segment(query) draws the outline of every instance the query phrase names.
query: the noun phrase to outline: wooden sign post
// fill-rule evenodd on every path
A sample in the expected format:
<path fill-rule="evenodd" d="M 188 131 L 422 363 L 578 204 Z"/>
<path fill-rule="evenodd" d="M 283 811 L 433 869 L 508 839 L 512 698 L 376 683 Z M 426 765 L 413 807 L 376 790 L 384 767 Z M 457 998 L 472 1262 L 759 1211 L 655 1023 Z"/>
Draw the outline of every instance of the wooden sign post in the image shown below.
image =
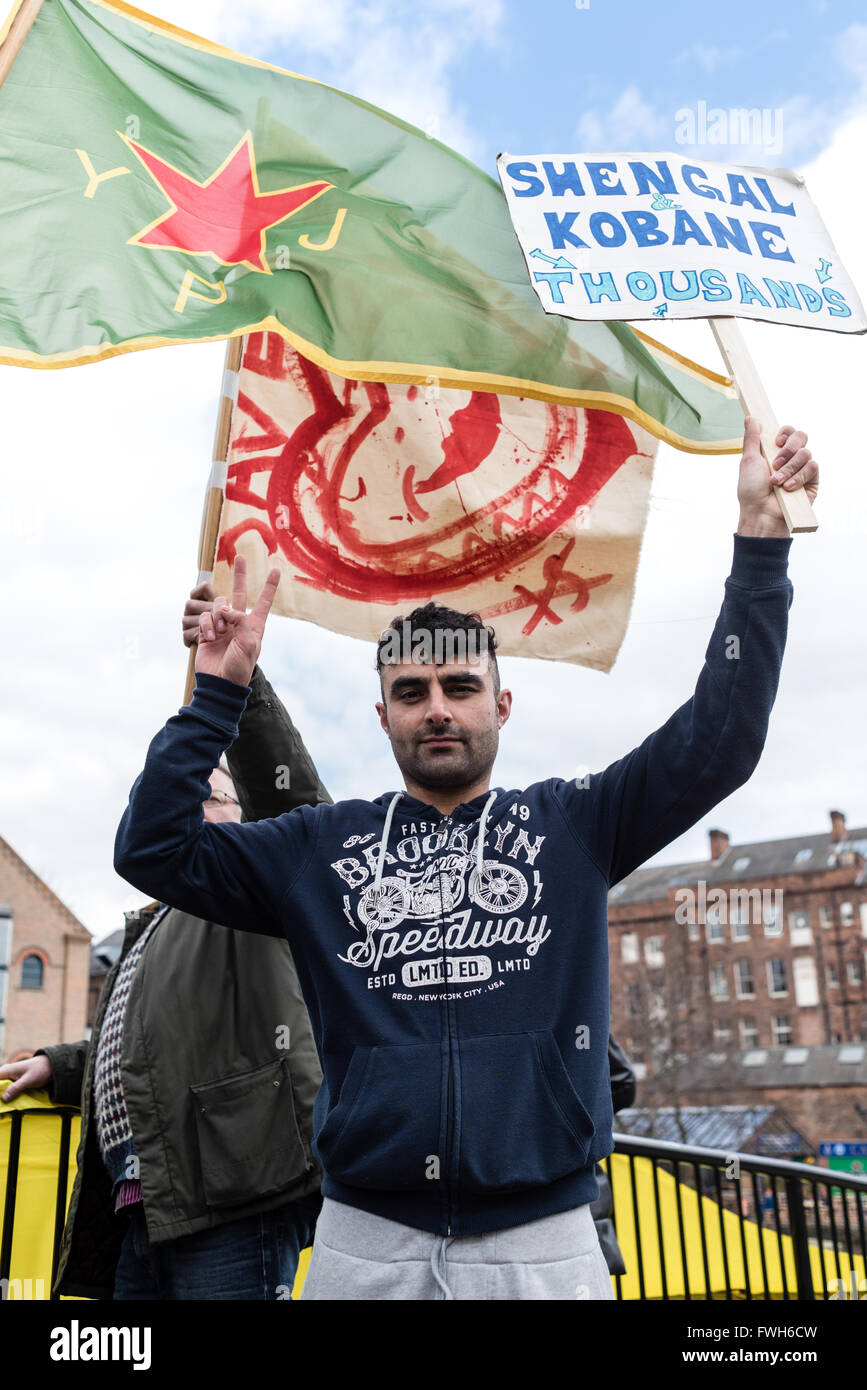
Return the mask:
<path fill-rule="evenodd" d="M 715 338 L 745 414 L 758 420 L 761 425 L 761 447 L 770 469 L 773 473 L 773 461 L 779 452 L 776 437 L 779 428 L 757 370 L 749 353 L 737 319 L 722 317 L 709 320 Z M 774 491 L 790 533 L 816 532 L 818 523 L 806 492 L 802 487 L 788 493 L 783 487 L 775 486 Z"/>
<path fill-rule="evenodd" d="M 224 494 L 229 450 L 232 412 L 237 398 L 238 376 L 243 354 L 244 336 L 237 336 L 227 340 L 224 375 L 218 411 L 212 466 L 205 499 L 200 536 L 197 585 L 212 580 L 215 562 Z M 184 705 L 190 702 L 195 682 L 196 644 L 190 647 L 184 697 Z"/>

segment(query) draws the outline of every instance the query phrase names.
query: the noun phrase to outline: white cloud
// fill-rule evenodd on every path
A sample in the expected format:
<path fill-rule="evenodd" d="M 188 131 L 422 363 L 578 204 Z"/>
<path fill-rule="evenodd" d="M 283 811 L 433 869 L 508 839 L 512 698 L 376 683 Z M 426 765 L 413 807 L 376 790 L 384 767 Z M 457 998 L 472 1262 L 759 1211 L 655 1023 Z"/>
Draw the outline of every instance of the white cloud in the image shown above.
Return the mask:
<path fill-rule="evenodd" d="M 378 3 L 374 0 L 329 0 L 329 4 L 311 4 L 306 0 L 252 0 L 240 6 L 225 0 L 164 0 L 151 8 L 153 13 L 212 40 L 336 86 L 414 124 L 478 162 L 485 152 L 473 130 L 465 105 L 455 94 L 450 69 L 476 47 L 486 52 L 503 47 L 503 0 L 439 0 L 435 7 L 420 7 L 409 0 Z"/>
<path fill-rule="evenodd" d="M 588 110 L 580 118 L 577 131 L 578 147 L 583 150 L 596 152 L 633 149 L 650 150 L 670 144 L 673 137 L 673 115 L 657 111 L 644 99 L 638 87 L 631 85 L 622 91 L 610 111 L 604 113 L 597 109 Z"/>
<path fill-rule="evenodd" d="M 863 86 L 867 85 L 867 25 L 855 23 L 846 28 L 839 36 L 835 46 L 837 60 L 845 70 L 856 77 Z"/>
<path fill-rule="evenodd" d="M 679 64 L 687 65 L 692 67 L 696 65 L 707 72 L 712 72 L 723 66 L 729 65 L 742 57 L 743 49 L 737 45 L 722 47 L 697 41 L 677 55 L 675 61 Z"/>

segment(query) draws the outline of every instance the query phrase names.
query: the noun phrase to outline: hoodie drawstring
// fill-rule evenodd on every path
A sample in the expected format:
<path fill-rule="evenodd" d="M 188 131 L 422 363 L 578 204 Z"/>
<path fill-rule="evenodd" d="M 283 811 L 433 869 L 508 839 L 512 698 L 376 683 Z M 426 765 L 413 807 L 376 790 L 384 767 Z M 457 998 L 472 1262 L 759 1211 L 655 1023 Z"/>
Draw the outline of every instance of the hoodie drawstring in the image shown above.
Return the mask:
<path fill-rule="evenodd" d="M 390 831 L 396 806 L 404 793 L 398 792 L 393 797 L 388 808 L 382 836 L 380 842 L 374 885 L 375 893 L 379 892 L 383 875 Z M 498 793 L 495 788 L 490 793 L 481 812 L 476 850 L 476 866 L 480 877 L 484 870 L 484 844 L 488 814 Z"/>
<path fill-rule="evenodd" d="M 491 791 L 486 802 L 481 814 L 479 826 L 479 833 L 477 843 L 477 869 L 479 877 L 482 876 L 484 868 L 484 858 L 483 856 L 487 817 L 490 809 L 497 795 L 496 789 Z"/>
<path fill-rule="evenodd" d="M 380 851 L 376 871 L 374 887 L 377 896 L 381 886 L 389 836 L 394 813 L 397 803 L 404 793 L 396 792 L 390 803 L 386 816 L 384 828 L 380 843 Z"/>
<path fill-rule="evenodd" d="M 445 1250 L 447 1238 L 436 1237 L 432 1246 L 430 1263 L 432 1272 L 435 1282 L 442 1291 L 446 1300 L 454 1300 L 454 1295 L 446 1280 L 446 1259 Z"/>

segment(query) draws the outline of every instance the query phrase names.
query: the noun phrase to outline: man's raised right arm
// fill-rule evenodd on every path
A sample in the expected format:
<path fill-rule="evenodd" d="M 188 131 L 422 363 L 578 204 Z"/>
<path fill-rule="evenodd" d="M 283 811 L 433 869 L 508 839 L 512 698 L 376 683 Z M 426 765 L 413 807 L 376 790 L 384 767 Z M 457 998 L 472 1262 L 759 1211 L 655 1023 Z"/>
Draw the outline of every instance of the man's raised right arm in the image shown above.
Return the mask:
<path fill-rule="evenodd" d="M 204 919 L 242 930 L 282 936 L 281 905 L 312 847 L 316 815 L 313 807 L 303 807 L 276 819 L 243 824 L 205 822 L 202 803 L 209 793 L 209 777 L 224 751 L 236 739 L 249 688 L 199 671 L 192 702 L 173 717 L 151 742 L 143 771 L 135 783 L 117 833 L 113 866 L 123 878 L 150 896 Z"/>
<path fill-rule="evenodd" d="M 237 737 L 268 614 L 281 574 L 272 569 L 250 614 L 246 611 L 246 563 L 238 556 L 234 569 L 232 604 L 218 596 L 211 612 L 201 614 L 196 660 L 196 687 L 191 704 L 180 711 L 151 742 L 144 769 L 134 786 L 115 841 L 115 870 L 143 892 L 199 917 L 238 929 L 283 936 L 282 905 L 312 851 L 318 812 L 306 806 L 274 819 L 241 824 L 205 822 L 202 804 L 209 791 L 209 777 L 222 754 Z"/>

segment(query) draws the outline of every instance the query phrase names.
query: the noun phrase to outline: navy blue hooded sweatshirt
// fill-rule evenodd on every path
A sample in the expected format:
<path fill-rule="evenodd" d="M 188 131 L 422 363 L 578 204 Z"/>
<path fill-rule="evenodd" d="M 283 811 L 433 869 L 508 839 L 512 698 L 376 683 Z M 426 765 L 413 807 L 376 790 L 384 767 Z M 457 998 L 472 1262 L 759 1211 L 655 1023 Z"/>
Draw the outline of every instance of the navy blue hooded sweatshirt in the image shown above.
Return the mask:
<path fill-rule="evenodd" d="M 591 1202 L 598 1194 L 593 1164 L 612 1150 L 612 1109 L 608 1071 L 609 996 L 606 899 L 610 887 L 683 832 L 749 778 L 761 755 L 779 676 L 792 589 L 785 572 L 790 540 L 735 537 L 734 565 L 694 695 L 638 747 L 600 773 L 577 781 L 552 778 L 519 790 L 493 790 L 445 815 L 404 793 L 301 808 L 274 819 L 246 824 L 205 823 L 201 809 L 211 771 L 236 735 L 249 690 L 219 678 L 199 675 L 193 700 L 154 738 L 117 833 L 115 868 L 139 890 L 201 918 L 289 939 L 325 1075 L 313 1115 L 325 1196 L 417 1228 L 457 1237 L 512 1226 Z"/>

